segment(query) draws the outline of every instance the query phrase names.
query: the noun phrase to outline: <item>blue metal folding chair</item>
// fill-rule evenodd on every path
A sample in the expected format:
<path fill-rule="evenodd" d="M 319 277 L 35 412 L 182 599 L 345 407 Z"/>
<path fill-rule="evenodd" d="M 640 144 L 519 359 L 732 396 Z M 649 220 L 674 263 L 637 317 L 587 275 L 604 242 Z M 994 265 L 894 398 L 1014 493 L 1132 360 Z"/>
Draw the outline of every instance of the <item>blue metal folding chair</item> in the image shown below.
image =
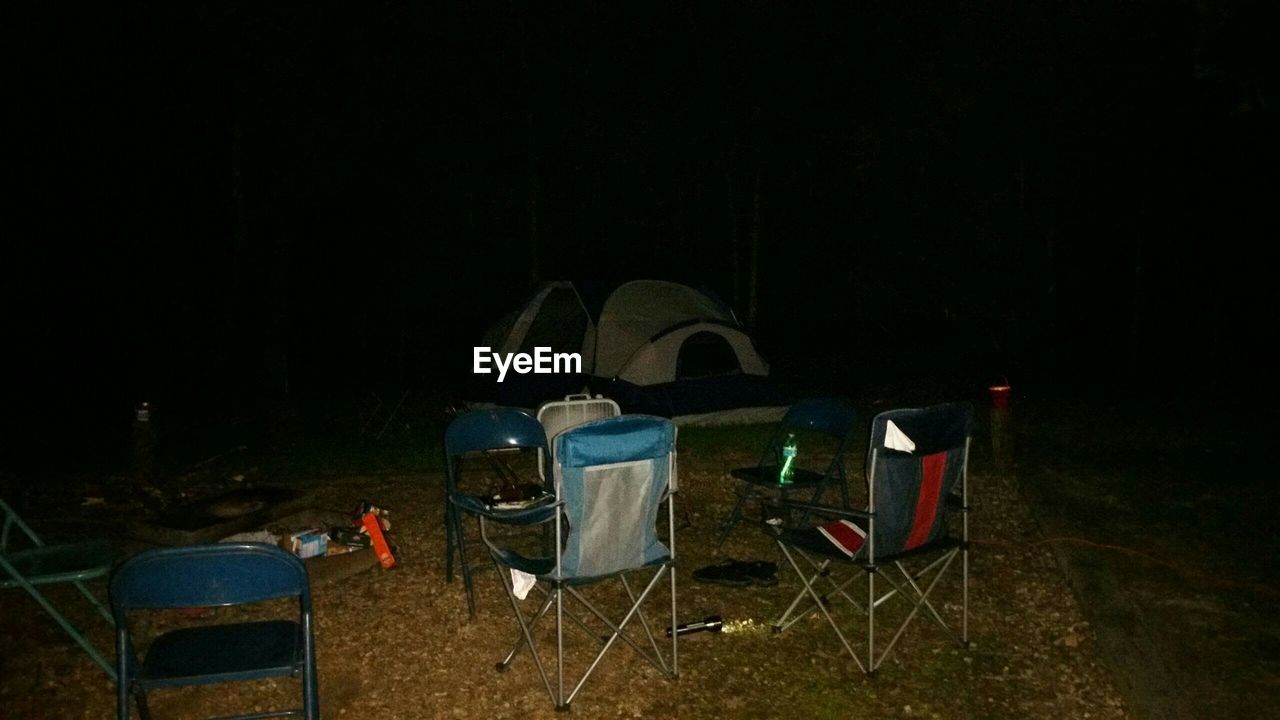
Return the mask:
<path fill-rule="evenodd" d="M 43 586 L 66 583 L 74 585 L 108 622 L 112 621 L 111 615 L 104 605 L 89 591 L 83 582 L 106 576 L 113 565 L 112 548 L 104 542 L 47 545 L 17 514 L 8 504 L 0 499 L 0 508 L 4 515 L 0 537 L 0 589 L 23 588 L 114 681 L 116 674 L 114 668 L 84 635 L 57 610 L 39 588 Z M 22 531 L 29 543 L 29 547 L 15 549 L 10 542 L 11 531 L 15 527 Z"/>
<path fill-rule="evenodd" d="M 147 550 L 127 560 L 112 576 L 110 591 L 112 610 L 117 627 L 118 719 L 129 720 L 131 696 L 136 702 L 143 720 L 150 717 L 145 693 L 153 689 L 218 683 L 286 676 L 301 679 L 302 705 L 298 708 L 234 716 L 236 720 L 289 716 L 319 720 L 313 613 L 307 571 L 299 559 L 278 547 L 256 543 L 222 543 Z M 181 628 L 160 635 L 151 642 L 143 659 L 138 658 L 130 631 L 130 611 L 148 609 L 242 605 L 284 598 L 297 598 L 299 610 L 297 619 L 277 619 Z"/>
<path fill-rule="evenodd" d="M 547 438 L 542 424 L 529 413 L 515 408 L 501 407 L 467 412 L 454 419 L 446 429 L 444 446 L 446 469 L 445 523 L 446 527 L 446 582 L 453 582 L 454 555 L 458 556 L 464 581 L 470 617 L 475 617 L 476 607 L 471 569 L 466 552 L 465 535 L 459 508 L 472 507 L 451 502 L 452 498 L 460 496 L 459 485 L 463 458 L 471 453 L 489 454 L 501 451 L 524 449 L 537 450 L 539 463 L 549 456 Z M 548 503 L 552 495 L 548 478 Z M 483 507 L 484 503 L 477 499 L 476 504 Z"/>
<path fill-rule="evenodd" d="M 776 543 L 804 585 L 773 628 L 779 632 L 817 611 L 825 617 L 847 652 L 864 672 L 873 673 L 885 660 L 914 618 L 923 613 L 960 647 L 968 647 L 968 513 L 967 462 L 972 430 L 972 409 L 968 404 L 952 403 L 917 409 L 899 409 L 878 414 L 873 420 L 867 460 L 868 506 L 862 511 L 786 502 L 793 508 L 830 516 L 836 520 L 811 528 L 776 528 Z M 962 561 L 958 634 L 948 623 L 931 598 L 957 557 Z M 866 616 L 865 664 L 852 647 L 831 612 L 840 597 Z M 881 605 L 892 598 L 904 599 L 911 607 L 881 652 L 876 652 L 876 617 Z M 848 587 L 860 576 L 866 577 L 865 604 L 858 601 Z M 952 518 L 958 516 L 959 538 L 952 532 Z M 844 578 L 837 571 L 844 565 L 854 571 Z M 878 578 L 889 587 L 877 595 Z"/>
<path fill-rule="evenodd" d="M 676 605 L 674 495 L 677 489 L 675 457 L 676 428 L 669 420 L 639 414 L 592 421 L 560 433 L 556 438 L 555 504 L 505 513 L 494 513 L 470 498 L 458 497 L 454 501 L 480 518 L 481 531 L 516 615 L 520 633 L 515 646 L 496 667 L 505 671 L 521 648 L 526 647 L 556 708 L 566 710 L 613 644 L 620 638 L 669 680 L 678 676 L 678 633 L 672 633 L 669 661 L 663 656 L 641 607 L 666 574 L 670 584 L 670 627 L 676 627 Z M 525 524 L 554 523 L 555 534 L 554 552 L 544 557 L 529 557 L 495 542 L 488 532 L 490 522 Z M 564 628 L 566 616 L 591 640 L 601 646 L 571 691 L 566 692 Z M 611 619 L 583 595 L 582 587 L 615 579 L 620 581 L 629 605 L 621 620 Z M 536 625 L 555 606 L 557 662 L 554 690 L 532 636 Z M 545 596 L 527 616 L 521 610 L 521 599 L 514 585 L 517 578 L 532 582 Z M 657 538 L 660 505 L 667 503 L 667 544 Z M 563 605 L 566 592 L 590 613 L 582 618 Z M 628 576 L 650 574 L 637 595 Z M 595 617 L 607 629 L 593 632 L 585 617 Z M 644 636 L 628 634 L 627 627 L 637 618 Z"/>
<path fill-rule="evenodd" d="M 837 399 L 820 397 L 801 400 L 792 405 L 771 435 L 755 467 L 734 469 L 730 474 L 740 482 L 735 505 L 722 522 L 715 548 L 719 549 L 741 521 L 745 504 L 750 498 L 775 495 L 784 501 L 798 493 L 806 495 L 809 503 L 819 503 L 826 489 L 834 485 L 840 493 L 843 508 L 849 505 L 844 453 L 854 426 L 855 413 L 847 403 Z M 803 452 L 790 482 L 779 484 L 780 456 L 784 444 L 791 433 L 805 437 L 826 436 L 833 444 L 833 451 L 820 455 L 826 465 L 815 468 L 809 460 L 813 453 Z"/>

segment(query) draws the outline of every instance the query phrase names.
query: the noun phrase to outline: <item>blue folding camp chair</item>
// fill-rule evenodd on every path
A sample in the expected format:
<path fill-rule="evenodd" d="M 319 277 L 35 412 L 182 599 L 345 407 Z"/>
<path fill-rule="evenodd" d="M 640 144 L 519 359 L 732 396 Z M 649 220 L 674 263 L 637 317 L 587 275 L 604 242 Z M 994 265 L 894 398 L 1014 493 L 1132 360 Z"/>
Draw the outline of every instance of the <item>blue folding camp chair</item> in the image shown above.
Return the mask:
<path fill-rule="evenodd" d="M 865 512 L 789 502 L 793 508 L 824 514 L 837 519 L 815 527 L 800 529 L 774 527 L 779 548 L 802 580 L 803 586 L 773 629 L 780 632 L 816 610 L 826 618 L 846 650 L 864 672 L 873 673 L 890 653 L 910 623 L 923 610 L 959 647 L 968 647 L 968 520 L 967 461 L 972 429 L 972 407 L 958 403 L 880 413 L 873 420 L 867 464 L 868 505 Z M 960 633 L 954 631 L 931 601 L 932 593 L 958 556 L 961 560 Z M 840 596 L 867 616 L 865 665 L 848 641 L 829 609 Z M 895 597 L 904 598 L 911 606 L 882 652 L 876 655 L 876 615 L 881 604 Z M 865 575 L 867 587 L 864 605 L 855 598 L 848 588 L 859 575 Z M 835 572 L 842 564 L 856 571 L 844 579 Z M 952 514 L 958 515 L 959 539 L 950 529 Z M 888 590 L 877 596 L 877 577 L 885 581 Z M 884 570 L 896 568 L 900 577 Z"/>
<path fill-rule="evenodd" d="M 112 618 L 106 607 L 89 591 L 83 582 L 108 575 L 113 563 L 111 546 L 101 542 L 48 545 L 26 524 L 8 504 L 0 499 L 0 508 L 4 515 L 0 538 L 0 589 L 19 587 L 26 591 L 113 680 L 117 677 L 112 666 L 84 635 L 71 624 L 38 589 L 43 586 L 64 583 L 73 584 L 90 602 L 109 623 Z M 10 533 L 15 526 L 28 538 L 30 547 L 15 549 L 10 545 Z"/>
<path fill-rule="evenodd" d="M 676 490 L 675 448 L 676 428 L 669 420 L 643 415 L 630 415 L 592 421 L 558 434 L 556 441 L 555 504 L 502 514 L 492 512 L 471 498 L 455 497 L 455 503 L 480 517 L 481 531 L 516 615 L 520 633 L 515 646 L 496 667 L 505 671 L 521 648 L 526 646 L 556 708 L 566 710 L 614 643 L 623 640 L 668 679 L 678 675 L 678 633 L 672 633 L 669 663 L 660 650 L 641 607 L 665 575 L 669 575 L 671 627 L 676 627 L 676 605 L 674 497 Z M 554 552 L 544 557 L 529 557 L 495 542 L 488 532 L 489 522 L 528 524 L 554 523 Z M 601 647 L 570 692 L 565 691 L 564 624 L 566 616 L 592 641 L 599 642 Z M 628 601 L 626 614 L 615 622 L 583 595 L 584 586 L 614 579 L 620 581 Z M 534 641 L 534 627 L 555 606 L 557 664 L 554 690 Z M 523 593 L 517 594 L 515 582 L 531 582 L 544 596 L 528 616 L 520 610 Z M 667 502 L 667 536 L 665 546 L 656 536 L 661 503 Z M 582 618 L 564 605 L 566 592 L 590 613 Z M 648 647 L 626 629 L 638 617 Z M 637 595 L 628 576 L 650 574 Z M 608 631 L 593 632 L 586 621 L 593 615 Z"/>
<path fill-rule="evenodd" d="M 136 700 L 142 720 L 150 717 L 145 693 L 153 689 L 288 676 L 302 679 L 302 704 L 301 708 L 235 716 L 239 720 L 295 715 L 311 720 L 319 718 L 313 615 L 307 570 L 299 559 L 278 547 L 256 543 L 222 543 L 147 550 L 129 559 L 112 575 L 110 595 L 117 628 L 118 719 L 129 720 L 131 695 Z M 264 620 L 183 628 L 164 633 L 151 642 L 143 659 L 139 661 L 130 632 L 130 611 L 144 609 L 241 605 L 283 598 L 297 598 L 300 607 L 297 619 Z"/>
<path fill-rule="evenodd" d="M 833 485 L 839 490 L 843 508 L 849 505 L 844 453 L 849 438 L 853 430 L 855 414 L 852 408 L 843 401 L 832 398 L 808 398 L 793 404 L 771 435 L 755 467 L 734 469 L 730 474 L 740 481 L 735 504 L 722 522 L 715 548 L 719 549 L 741 521 L 745 504 L 752 498 L 775 496 L 787 501 L 797 493 L 808 496 L 809 503 L 819 503 L 826 489 Z M 824 436 L 834 443 L 834 450 L 820 455 L 820 461 L 826 461 L 825 468 L 820 464 L 815 468 L 810 460 L 814 454 L 802 451 L 791 481 L 785 484 L 779 483 L 780 461 L 783 446 L 790 434 L 811 438 Z"/>
<path fill-rule="evenodd" d="M 451 502 L 452 498 L 460 495 L 458 484 L 461 473 L 461 462 L 466 455 L 475 453 L 490 454 L 502 451 L 521 449 L 532 449 L 538 452 L 539 464 L 548 456 L 547 436 L 538 420 L 526 412 L 515 408 L 501 407 L 468 412 L 455 418 L 446 429 L 444 446 L 446 469 L 445 523 L 446 527 L 446 581 L 453 582 L 454 555 L 458 556 L 464 581 L 470 617 L 475 617 L 476 609 L 471 569 L 466 552 L 465 537 L 459 507 L 470 507 Z M 546 502 L 550 502 L 553 495 L 549 487 Z M 487 505 L 477 499 L 477 505 Z"/>

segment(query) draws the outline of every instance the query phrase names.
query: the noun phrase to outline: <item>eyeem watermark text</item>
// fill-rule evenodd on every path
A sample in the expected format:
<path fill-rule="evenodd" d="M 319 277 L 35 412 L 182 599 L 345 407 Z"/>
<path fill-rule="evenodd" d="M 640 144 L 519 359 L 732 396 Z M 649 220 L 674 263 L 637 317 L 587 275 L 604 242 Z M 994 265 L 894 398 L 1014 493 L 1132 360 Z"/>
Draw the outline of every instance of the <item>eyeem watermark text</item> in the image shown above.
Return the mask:
<path fill-rule="evenodd" d="M 550 347 L 535 347 L 532 355 L 525 353 L 492 353 L 490 347 L 475 347 L 473 357 L 473 373 L 478 374 L 491 374 L 490 361 L 497 368 L 498 376 L 497 381 L 502 383 L 509 369 L 521 374 L 581 373 L 581 355 L 577 353 L 553 353 Z"/>

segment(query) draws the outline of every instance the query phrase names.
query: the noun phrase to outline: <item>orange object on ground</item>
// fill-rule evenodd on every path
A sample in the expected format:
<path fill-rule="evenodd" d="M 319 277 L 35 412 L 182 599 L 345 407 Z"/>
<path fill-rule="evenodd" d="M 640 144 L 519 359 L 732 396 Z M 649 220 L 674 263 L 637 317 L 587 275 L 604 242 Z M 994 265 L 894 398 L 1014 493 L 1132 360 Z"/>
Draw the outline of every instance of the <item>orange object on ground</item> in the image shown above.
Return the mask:
<path fill-rule="evenodd" d="M 371 538 L 373 548 L 383 569 L 392 568 L 396 562 L 384 537 L 379 519 L 373 512 L 364 514 L 362 522 L 364 528 Z"/>

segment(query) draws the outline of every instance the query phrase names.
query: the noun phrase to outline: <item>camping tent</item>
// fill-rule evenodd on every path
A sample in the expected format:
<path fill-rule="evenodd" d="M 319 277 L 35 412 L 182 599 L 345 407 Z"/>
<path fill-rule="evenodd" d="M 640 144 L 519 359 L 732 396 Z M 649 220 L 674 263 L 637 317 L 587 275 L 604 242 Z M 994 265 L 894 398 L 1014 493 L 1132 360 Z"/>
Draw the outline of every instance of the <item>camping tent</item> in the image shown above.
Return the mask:
<path fill-rule="evenodd" d="M 557 353 L 579 353 L 582 373 L 508 374 L 500 384 L 490 375 L 498 403 L 530 406 L 585 387 L 614 399 L 628 412 L 645 412 L 673 417 L 718 412 L 737 408 L 781 405 L 782 399 L 768 379 L 769 368 L 730 309 L 713 296 L 679 283 L 639 279 L 605 289 L 564 281 L 543 284 L 526 303 L 489 328 L 483 343 L 495 354 L 532 353 L 540 346 Z"/>

